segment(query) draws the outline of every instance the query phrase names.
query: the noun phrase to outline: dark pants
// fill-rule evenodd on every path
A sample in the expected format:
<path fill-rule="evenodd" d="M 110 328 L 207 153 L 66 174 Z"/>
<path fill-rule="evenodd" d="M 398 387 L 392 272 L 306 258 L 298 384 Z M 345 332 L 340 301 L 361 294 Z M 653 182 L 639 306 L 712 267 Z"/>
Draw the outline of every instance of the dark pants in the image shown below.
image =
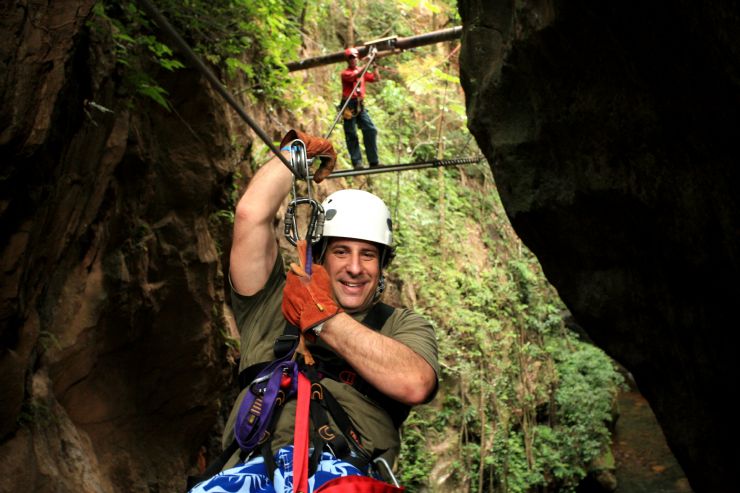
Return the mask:
<path fill-rule="evenodd" d="M 372 121 L 367 110 L 364 109 L 356 114 L 357 106 L 357 101 L 353 98 L 346 107 L 357 115 L 343 121 L 346 143 L 349 152 L 353 167 L 357 168 L 362 166 L 362 156 L 357 131 L 357 125 L 362 132 L 366 155 L 370 166 L 376 166 L 379 162 L 377 147 L 377 130 Z"/>

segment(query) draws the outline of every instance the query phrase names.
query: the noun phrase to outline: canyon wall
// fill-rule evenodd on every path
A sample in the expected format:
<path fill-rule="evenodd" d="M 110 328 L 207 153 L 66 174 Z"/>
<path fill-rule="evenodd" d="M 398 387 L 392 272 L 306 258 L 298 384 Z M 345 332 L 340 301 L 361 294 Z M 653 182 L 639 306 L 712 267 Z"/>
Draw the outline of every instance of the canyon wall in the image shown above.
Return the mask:
<path fill-rule="evenodd" d="M 120 66 L 113 62 L 111 31 L 90 26 L 93 1 L 61 1 L 44 3 L 4 2 L 2 16 L 0 86 L 2 179 L 0 183 L 1 250 L 0 347 L 0 491 L 111 492 L 182 491 L 187 470 L 193 472 L 200 449 L 209 440 L 229 376 L 228 323 L 224 314 L 222 252 L 227 251 L 230 231 L 218 225 L 218 210 L 226 206 L 237 157 L 228 138 L 231 123 L 222 103 L 193 70 L 157 74 L 177 112 L 170 113 L 155 104 L 138 102 L 124 94 Z"/>
<path fill-rule="evenodd" d="M 464 25 L 461 78 L 466 94 L 469 127 L 489 161 L 506 210 L 517 233 L 538 257 L 548 278 L 590 337 L 631 372 L 660 422 L 671 447 L 696 492 L 734 491 L 736 466 L 740 461 L 733 410 L 728 395 L 737 385 L 734 376 L 736 313 L 740 244 L 740 155 L 738 144 L 740 124 L 740 8 L 732 2 L 597 2 L 577 1 L 491 2 L 464 0 L 459 3 Z"/>

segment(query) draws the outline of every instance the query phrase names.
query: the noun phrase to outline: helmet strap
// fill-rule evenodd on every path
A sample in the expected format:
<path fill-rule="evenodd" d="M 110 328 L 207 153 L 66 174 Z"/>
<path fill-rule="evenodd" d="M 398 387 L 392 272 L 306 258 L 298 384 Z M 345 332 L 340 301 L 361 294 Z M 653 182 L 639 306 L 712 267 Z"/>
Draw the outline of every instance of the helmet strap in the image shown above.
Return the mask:
<path fill-rule="evenodd" d="M 379 249 L 380 247 L 380 252 L 379 267 L 381 270 L 385 268 L 386 264 L 386 257 L 388 253 L 389 248 L 387 246 L 378 244 Z M 382 279 L 382 274 L 381 277 Z"/>
<path fill-rule="evenodd" d="M 386 287 L 386 281 L 383 273 L 381 272 L 376 289 L 376 296 L 379 297 L 384 291 Z"/>

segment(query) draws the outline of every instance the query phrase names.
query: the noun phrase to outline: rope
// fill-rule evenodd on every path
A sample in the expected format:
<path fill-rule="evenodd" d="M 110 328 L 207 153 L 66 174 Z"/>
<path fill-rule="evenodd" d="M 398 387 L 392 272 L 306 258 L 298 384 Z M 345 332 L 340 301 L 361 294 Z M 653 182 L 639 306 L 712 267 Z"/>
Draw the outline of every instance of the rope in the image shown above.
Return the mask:
<path fill-rule="evenodd" d="M 290 164 L 287 160 L 272 142 L 265 132 L 259 126 L 245 111 L 208 67 L 204 63 L 155 6 L 148 0 L 137 0 L 145 12 L 152 17 L 163 31 L 167 34 L 193 67 L 200 71 L 213 87 L 252 129 L 269 148 L 286 166 L 290 168 Z"/>
<path fill-rule="evenodd" d="M 137 0 L 144 11 L 153 18 L 158 25 L 171 40 L 195 69 L 199 70 L 212 86 L 226 101 L 269 148 L 281 162 L 291 169 L 291 165 L 257 123 L 252 119 L 207 66 L 156 7 L 148 0 Z M 450 166 L 480 162 L 484 156 L 474 158 L 466 158 L 446 160 L 437 160 L 424 162 L 374 167 L 365 169 L 342 170 L 331 173 L 327 178 L 333 178 L 409 170 L 434 167 Z M 365 74 L 372 64 L 377 54 L 375 47 L 370 47 L 370 58 L 353 89 L 352 94 L 356 90 Z M 325 138 L 329 138 L 350 99 L 348 98 L 338 113 L 332 125 Z M 307 177 L 312 180 L 313 175 Z"/>

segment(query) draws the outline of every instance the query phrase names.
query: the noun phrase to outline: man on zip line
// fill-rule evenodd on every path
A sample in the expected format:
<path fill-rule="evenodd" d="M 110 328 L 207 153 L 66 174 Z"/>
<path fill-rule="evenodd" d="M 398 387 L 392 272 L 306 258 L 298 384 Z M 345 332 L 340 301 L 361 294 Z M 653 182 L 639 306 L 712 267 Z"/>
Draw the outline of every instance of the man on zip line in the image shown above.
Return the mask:
<path fill-rule="evenodd" d="M 312 374 L 310 418 L 316 429 L 311 435 L 311 459 L 307 493 L 327 484 L 323 491 L 400 491 L 370 478 L 372 461 L 380 455 L 392 464 L 400 448 L 399 429 L 412 406 L 431 401 L 436 392 L 439 369 L 436 340 L 430 323 L 410 310 L 390 307 L 379 301 L 385 285 L 383 271 L 394 255 L 390 211 L 379 197 L 361 190 L 340 190 L 324 199 L 325 221 L 322 238 L 312 249 L 315 263 L 311 266 L 307 252 L 301 252 L 301 266 L 293 264 L 287 274 L 278 246 L 274 220 L 285 198 L 292 189 L 294 172 L 275 157 L 256 172 L 236 208 L 229 277 L 232 289 L 232 305 L 241 336 L 240 375 L 263 362 L 276 360 L 278 341 L 289 331 L 286 321 L 303 337 L 302 343 L 317 363 L 300 371 Z M 295 398 L 287 398 L 269 431 L 254 450 L 235 450 L 220 473 L 196 485 L 192 493 L 291 492 L 300 485 L 300 477 L 294 484 L 293 469 L 300 459 Z M 291 130 L 281 142 L 283 155 L 290 159 L 290 146 L 297 138 L 305 143 L 307 158 L 321 158 L 322 164 L 313 177 L 318 183 L 332 171 L 337 156 L 329 140 Z M 224 449 L 242 434 L 239 418 L 246 395 L 265 379 L 256 378 L 239 394 L 225 428 L 223 440 Z M 315 402 L 328 393 L 344 411 L 330 416 Z M 262 419 L 261 413 L 264 399 L 255 415 Z M 365 490 L 354 481 L 373 486 Z"/>
<path fill-rule="evenodd" d="M 362 132 L 365 149 L 368 162 L 371 167 L 377 166 L 379 162 L 377 147 L 377 130 L 364 106 L 365 82 L 375 82 L 381 79 L 378 71 L 373 72 L 368 69 L 362 76 L 364 67 L 358 67 L 359 51 L 355 48 L 346 48 L 345 55 L 348 66 L 341 72 L 342 90 L 342 101 L 338 107 L 342 108 L 345 102 L 349 101 L 343 113 L 343 123 L 346 143 L 350 156 L 353 168 L 357 169 L 362 167 L 362 155 L 356 128 L 359 126 Z"/>

